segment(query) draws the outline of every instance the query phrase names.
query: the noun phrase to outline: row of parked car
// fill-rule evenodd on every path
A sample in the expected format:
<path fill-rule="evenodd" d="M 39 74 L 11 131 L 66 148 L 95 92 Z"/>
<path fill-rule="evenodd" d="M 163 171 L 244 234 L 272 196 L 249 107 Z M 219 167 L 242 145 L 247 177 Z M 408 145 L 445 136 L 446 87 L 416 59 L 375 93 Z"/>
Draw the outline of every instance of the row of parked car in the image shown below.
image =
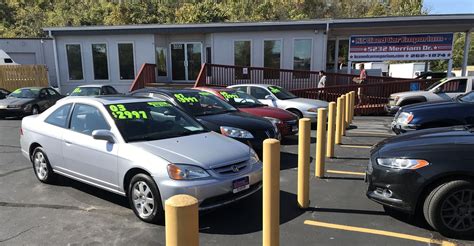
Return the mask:
<path fill-rule="evenodd" d="M 176 194 L 190 194 L 199 200 L 201 210 L 212 209 L 245 198 L 260 189 L 262 182 L 262 165 L 256 152 L 261 149 L 263 140 L 267 138 L 278 138 L 295 134 L 298 130 L 298 117 L 305 116 L 315 121 L 318 107 L 327 107 L 327 102 L 298 98 L 281 87 L 268 85 L 244 85 L 234 88 L 195 88 L 191 89 L 147 88 L 134 91 L 124 96 L 104 86 L 79 86 L 68 97 L 51 96 L 55 91 L 50 88 L 24 88 L 16 90 L 0 101 L 2 115 L 37 114 L 23 118 L 20 133 L 21 148 L 23 155 L 33 163 L 36 176 L 41 182 L 49 183 L 59 174 L 128 197 L 132 209 L 139 218 L 148 222 L 157 222 L 163 218 L 163 201 Z M 50 97 L 55 99 L 48 103 L 49 109 L 40 106 Z M 28 110 L 38 107 L 37 112 Z"/>
<path fill-rule="evenodd" d="M 370 160 L 367 170 L 367 180 L 369 184 L 367 194 L 370 199 L 382 204 L 388 209 L 396 209 L 417 215 L 422 215 L 431 226 L 446 236 L 455 237 L 468 237 L 474 235 L 474 96 L 472 89 L 474 84 L 474 77 L 457 77 L 441 80 L 424 91 L 417 91 L 398 93 L 391 96 L 386 108 L 390 112 L 396 114 L 392 123 L 392 130 L 401 136 L 389 138 L 372 147 Z"/>

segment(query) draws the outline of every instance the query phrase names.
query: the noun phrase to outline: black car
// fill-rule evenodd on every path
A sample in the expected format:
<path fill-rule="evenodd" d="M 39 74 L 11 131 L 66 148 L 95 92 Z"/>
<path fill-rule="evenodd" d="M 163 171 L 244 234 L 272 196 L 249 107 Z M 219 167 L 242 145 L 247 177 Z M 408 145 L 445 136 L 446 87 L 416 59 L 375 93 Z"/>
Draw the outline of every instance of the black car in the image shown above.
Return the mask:
<path fill-rule="evenodd" d="M 262 149 L 263 141 L 268 138 L 281 138 L 276 126 L 272 124 L 269 120 L 239 111 L 231 105 L 210 93 L 192 89 L 173 89 L 151 88 L 145 88 L 129 93 L 134 96 L 143 96 L 166 100 L 172 103 L 196 118 L 205 126 L 211 130 L 233 138 L 249 145 L 258 150 Z"/>
<path fill-rule="evenodd" d="M 414 78 L 417 79 L 437 79 L 446 78 L 448 74 L 446 73 L 448 72 L 426 72 L 422 73 Z M 454 73 L 450 74 L 454 77 L 456 76 Z"/>
<path fill-rule="evenodd" d="M 113 87 L 109 85 L 82 85 L 84 86 L 79 86 L 74 89 L 69 95 L 70 96 L 89 96 L 108 95 L 120 95 L 120 93 Z"/>
<path fill-rule="evenodd" d="M 20 117 L 33 114 L 38 114 L 47 109 L 56 103 L 56 102 L 63 97 L 55 90 L 51 88 L 29 87 L 18 89 L 9 94 L 5 99 L 0 100 L 0 118 L 11 117 Z"/>
<path fill-rule="evenodd" d="M 459 125 L 474 125 L 474 91 L 454 98 L 452 101 L 443 102 L 425 103 L 414 104 L 403 107 L 398 111 L 392 123 L 392 130 L 397 134 L 415 130 L 439 127 L 445 127 Z"/>
<path fill-rule="evenodd" d="M 0 89 L 0 99 L 4 99 L 7 95 L 11 93 L 11 92 L 5 89 L 1 88 Z"/>
<path fill-rule="evenodd" d="M 376 145 L 371 151 L 370 161 L 367 170 L 368 191 L 367 196 L 372 200 L 384 205 L 388 209 L 394 209 L 404 211 L 408 213 L 424 215 L 427 222 L 435 229 L 446 236 L 455 237 L 474 236 L 474 128 L 463 126 L 422 130 L 405 134 L 388 139 Z"/>

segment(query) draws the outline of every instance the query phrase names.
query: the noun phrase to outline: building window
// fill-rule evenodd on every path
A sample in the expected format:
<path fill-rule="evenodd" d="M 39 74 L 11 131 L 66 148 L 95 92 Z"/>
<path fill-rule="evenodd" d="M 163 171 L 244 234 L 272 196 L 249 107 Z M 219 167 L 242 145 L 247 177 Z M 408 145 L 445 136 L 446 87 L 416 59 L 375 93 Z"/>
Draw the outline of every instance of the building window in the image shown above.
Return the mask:
<path fill-rule="evenodd" d="M 68 66 L 69 80 L 83 80 L 83 74 L 81 46 L 78 44 L 67 44 L 66 47 L 66 53 Z"/>
<path fill-rule="evenodd" d="M 234 41 L 234 65 L 245 67 L 243 68 L 236 68 L 236 72 L 235 70 L 237 80 L 238 79 L 249 79 L 250 77 L 249 70 L 248 68 L 251 64 L 251 41 Z"/>
<path fill-rule="evenodd" d="M 97 80 L 109 80 L 108 67 L 107 48 L 106 44 L 92 44 L 92 55 L 93 61 L 94 75 L 94 79 Z"/>
<path fill-rule="evenodd" d="M 279 69 L 280 69 L 281 65 L 281 40 L 265 40 L 264 43 L 264 67 Z M 277 79 L 280 77 L 279 74 L 279 70 L 264 70 L 264 79 Z"/>
<path fill-rule="evenodd" d="M 157 75 L 160 76 L 167 76 L 167 66 L 166 61 L 167 55 L 166 48 L 160 47 L 156 47 L 155 50 L 157 70 Z"/>
<path fill-rule="evenodd" d="M 295 39 L 294 42 L 294 70 L 299 70 L 310 71 L 311 67 L 312 42 L 312 39 Z M 308 78 L 310 74 L 311 73 L 301 72 L 299 73 L 295 73 L 294 76 L 298 78 Z"/>
<path fill-rule="evenodd" d="M 131 80 L 135 78 L 135 73 L 134 52 L 134 48 L 132 43 L 119 43 L 118 46 L 118 55 L 119 61 L 120 79 L 123 80 Z"/>

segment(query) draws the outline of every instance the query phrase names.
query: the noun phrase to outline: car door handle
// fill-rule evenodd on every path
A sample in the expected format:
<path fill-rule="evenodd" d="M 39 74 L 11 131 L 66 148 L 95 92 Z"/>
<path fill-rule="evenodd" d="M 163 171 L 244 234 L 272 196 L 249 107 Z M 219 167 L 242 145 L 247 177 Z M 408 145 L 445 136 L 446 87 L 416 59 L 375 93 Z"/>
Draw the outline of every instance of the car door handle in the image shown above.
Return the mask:
<path fill-rule="evenodd" d="M 64 141 L 67 146 L 68 144 L 68 146 L 73 144 L 73 143 L 67 140 Z"/>

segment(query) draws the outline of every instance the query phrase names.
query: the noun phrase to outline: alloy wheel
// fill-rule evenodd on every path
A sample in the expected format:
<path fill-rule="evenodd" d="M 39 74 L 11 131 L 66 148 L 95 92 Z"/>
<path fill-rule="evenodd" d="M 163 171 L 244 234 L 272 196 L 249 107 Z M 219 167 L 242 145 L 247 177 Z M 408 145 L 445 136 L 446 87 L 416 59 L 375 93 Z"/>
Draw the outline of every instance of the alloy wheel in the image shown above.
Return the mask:
<path fill-rule="evenodd" d="M 46 180 L 48 176 L 48 167 L 45 156 L 44 155 L 42 152 L 39 151 L 35 153 L 34 160 L 34 165 L 37 177 L 41 180 Z"/>
<path fill-rule="evenodd" d="M 144 218 L 149 216 L 152 215 L 153 211 L 155 207 L 155 202 L 152 191 L 151 190 L 147 183 L 143 181 L 139 181 L 134 184 L 133 188 L 133 192 L 132 198 L 136 211 L 138 211 L 140 217 Z"/>
<path fill-rule="evenodd" d="M 448 227 L 450 230 L 462 232 L 463 231 L 468 231 L 474 229 L 474 190 L 470 189 L 463 189 L 455 192 L 450 195 L 443 201 L 441 209 L 441 218 L 446 227 Z"/>

